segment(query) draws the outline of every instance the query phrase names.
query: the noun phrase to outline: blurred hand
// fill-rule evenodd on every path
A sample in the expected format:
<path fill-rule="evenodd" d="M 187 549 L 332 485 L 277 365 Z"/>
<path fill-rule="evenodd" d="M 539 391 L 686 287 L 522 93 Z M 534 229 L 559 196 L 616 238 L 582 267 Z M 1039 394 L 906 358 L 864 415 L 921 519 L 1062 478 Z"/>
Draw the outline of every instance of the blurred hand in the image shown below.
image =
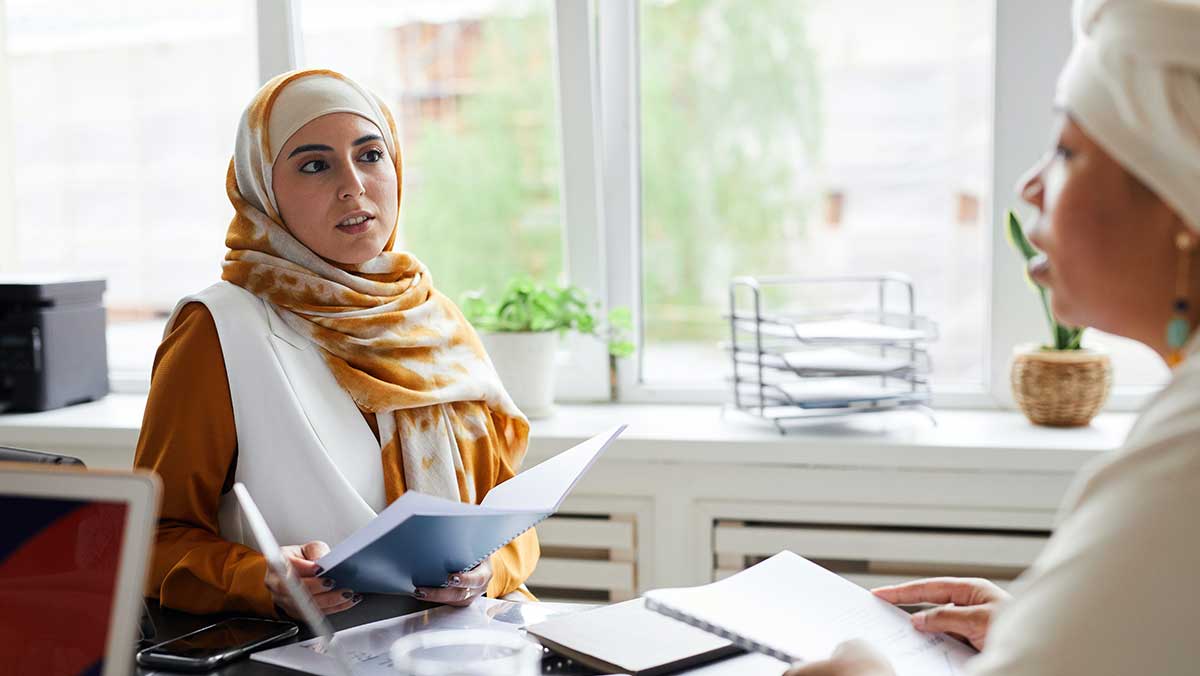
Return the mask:
<path fill-rule="evenodd" d="M 795 665 L 783 676 L 894 676 L 894 672 L 887 659 L 862 640 L 852 640 L 843 643 L 836 648 L 830 659 L 822 661 Z"/>
<path fill-rule="evenodd" d="M 994 612 L 999 605 L 1011 599 L 1011 595 L 990 581 L 980 578 L 962 578 L 940 577 L 873 589 L 872 593 L 884 600 L 894 604 L 917 604 L 926 603 L 943 605 L 913 614 L 911 618 L 913 626 L 922 632 L 944 632 L 966 640 L 978 650 L 983 650 Z"/>
<path fill-rule="evenodd" d="M 471 604 L 475 599 L 485 593 L 493 575 L 489 562 L 486 560 L 478 566 L 464 573 L 455 573 L 448 576 L 446 587 L 433 588 L 419 587 L 414 591 L 414 597 L 426 601 L 456 606 L 466 606 Z"/>
<path fill-rule="evenodd" d="M 313 596 L 317 606 L 324 614 L 333 614 L 354 606 L 361 600 L 361 596 L 356 594 L 351 589 L 336 588 L 336 581 L 330 578 L 317 576 L 318 567 L 315 561 L 331 550 L 326 543 L 319 541 L 311 541 L 302 545 L 292 545 L 281 547 L 290 569 Z M 297 619 L 301 617 L 298 607 L 286 589 L 282 579 L 268 567 L 265 579 L 265 584 L 272 595 L 275 603 L 291 617 Z"/>

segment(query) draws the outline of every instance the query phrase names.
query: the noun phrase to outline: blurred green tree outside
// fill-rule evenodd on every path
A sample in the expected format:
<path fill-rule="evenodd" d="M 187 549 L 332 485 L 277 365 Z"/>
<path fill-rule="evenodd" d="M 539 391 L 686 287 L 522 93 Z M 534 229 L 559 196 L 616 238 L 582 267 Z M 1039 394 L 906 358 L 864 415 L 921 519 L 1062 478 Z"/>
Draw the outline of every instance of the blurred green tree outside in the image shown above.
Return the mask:
<path fill-rule="evenodd" d="M 820 156 L 821 125 L 816 56 L 807 39 L 807 3 L 803 0 L 756 0 L 751 7 L 736 0 L 654 1 L 643 2 L 641 16 L 643 314 L 646 340 L 718 340 L 729 330 L 720 315 L 725 310 L 730 276 L 789 272 L 785 242 L 802 237 L 811 201 L 802 179 Z"/>
<path fill-rule="evenodd" d="M 557 130 L 555 82 L 549 13 L 533 11 L 526 14 L 493 16 L 482 20 L 480 48 L 473 55 L 471 80 L 478 88 L 460 99 L 457 115 L 424 123 L 419 138 L 406 149 L 405 164 L 419 179 L 401 200 L 402 243 L 428 266 L 436 286 L 457 302 L 465 291 L 478 290 L 497 295 L 513 276 L 524 274 L 539 280 L 557 280 L 563 269 L 563 242 L 560 194 L 561 161 Z"/>
<path fill-rule="evenodd" d="M 801 0 L 756 0 L 751 7 L 737 0 L 645 0 L 640 12 L 643 275 L 643 313 L 647 340 L 715 340 L 725 335 L 721 318 L 731 275 L 788 272 L 787 247 L 775 244 L 802 238 L 813 198 L 804 178 L 820 159 L 821 119 L 816 57 L 807 35 L 808 2 Z M 436 285 L 456 300 L 468 289 L 497 294 L 512 276 L 520 274 L 551 282 L 562 274 L 561 168 L 549 13 L 545 10 L 483 19 L 481 47 L 475 55 L 472 79 L 482 87 L 462 100 L 457 117 L 426 124 L 417 142 L 407 148 L 406 165 L 421 178 L 401 208 L 405 245 L 429 265 Z"/>

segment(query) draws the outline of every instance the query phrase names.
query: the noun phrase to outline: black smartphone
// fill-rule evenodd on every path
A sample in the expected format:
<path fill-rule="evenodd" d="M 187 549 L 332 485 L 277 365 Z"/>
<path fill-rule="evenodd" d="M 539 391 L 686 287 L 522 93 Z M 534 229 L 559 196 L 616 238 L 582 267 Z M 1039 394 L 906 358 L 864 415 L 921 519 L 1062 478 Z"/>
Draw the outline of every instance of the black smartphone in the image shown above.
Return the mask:
<path fill-rule="evenodd" d="M 216 623 L 182 636 L 145 648 L 137 653 L 137 661 L 140 666 L 189 671 L 206 671 L 216 668 L 270 643 L 295 636 L 298 632 L 298 626 L 290 622 L 253 618 L 233 618 Z"/>

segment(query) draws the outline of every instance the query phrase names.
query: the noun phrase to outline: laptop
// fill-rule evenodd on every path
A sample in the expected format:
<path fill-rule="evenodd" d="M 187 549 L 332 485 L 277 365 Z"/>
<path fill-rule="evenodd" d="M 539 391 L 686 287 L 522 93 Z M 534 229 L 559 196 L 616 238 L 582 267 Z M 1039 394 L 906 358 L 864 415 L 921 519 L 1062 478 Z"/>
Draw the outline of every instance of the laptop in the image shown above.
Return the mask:
<path fill-rule="evenodd" d="M 4 667 L 18 673 L 77 675 L 126 676 L 133 672 L 147 565 L 156 521 L 160 488 L 157 477 L 147 472 L 92 471 L 23 463 L 0 463 L 0 547 L 0 635 L 5 645 Z"/>
<path fill-rule="evenodd" d="M 239 482 L 234 484 L 233 489 L 244 517 L 270 568 L 284 582 L 284 586 L 302 615 L 301 619 L 315 636 L 320 639 L 320 650 L 335 661 L 338 672 L 343 676 L 353 676 L 352 664 L 335 640 L 332 626 L 311 595 L 287 562 L 284 553 L 244 484 Z"/>

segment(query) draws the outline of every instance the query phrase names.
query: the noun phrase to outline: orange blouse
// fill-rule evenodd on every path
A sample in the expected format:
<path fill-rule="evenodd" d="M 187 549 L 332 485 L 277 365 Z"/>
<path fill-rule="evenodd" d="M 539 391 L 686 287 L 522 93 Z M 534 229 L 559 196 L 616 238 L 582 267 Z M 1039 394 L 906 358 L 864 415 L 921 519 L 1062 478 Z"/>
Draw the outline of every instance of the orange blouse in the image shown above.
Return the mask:
<path fill-rule="evenodd" d="M 218 530 L 218 507 L 221 496 L 233 488 L 238 451 L 233 409 L 219 337 L 212 316 L 202 303 L 189 303 L 181 310 L 174 325 L 156 352 L 147 404 L 135 456 L 134 466 L 157 471 L 163 482 L 162 502 L 146 594 L 168 607 L 194 613 L 245 612 L 271 617 L 278 615 L 270 593 L 265 586 L 266 562 L 262 555 L 249 547 L 220 538 Z M 495 599 L 517 590 L 531 574 L 540 555 L 536 534 L 532 529 L 495 553 L 490 560 L 494 576 L 486 592 Z M 492 468 L 491 476 L 476 474 L 490 488 L 516 475 L 506 457 L 490 457 L 464 459 L 464 464 Z M 387 494 L 399 495 L 405 492 L 403 467 L 383 474 L 400 483 Z M 379 438 L 374 415 L 362 410 L 364 419 Z M 486 490 L 477 492 L 481 501 Z"/>

